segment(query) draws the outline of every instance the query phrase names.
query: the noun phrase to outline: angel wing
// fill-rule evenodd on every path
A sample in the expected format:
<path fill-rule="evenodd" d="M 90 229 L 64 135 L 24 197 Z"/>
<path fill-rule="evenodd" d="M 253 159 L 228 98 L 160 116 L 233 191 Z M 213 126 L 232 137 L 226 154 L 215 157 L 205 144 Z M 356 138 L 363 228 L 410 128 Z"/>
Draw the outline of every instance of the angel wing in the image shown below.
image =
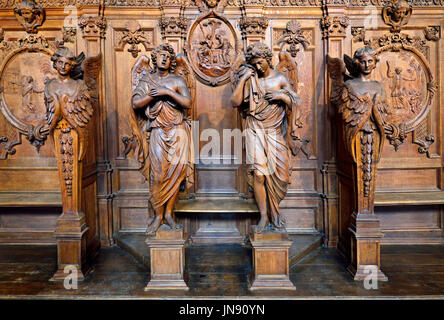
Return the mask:
<path fill-rule="evenodd" d="M 130 124 L 132 135 L 131 139 L 134 145 L 134 153 L 135 157 L 139 163 L 139 169 L 146 180 L 149 180 L 149 168 L 150 166 L 148 156 L 148 139 L 147 139 L 149 123 L 148 119 L 143 111 L 145 110 L 137 109 L 137 110 L 132 107 L 132 101 L 130 101 L 129 106 Z M 149 58 L 143 54 L 135 63 L 131 70 L 132 88 L 133 94 L 139 83 L 142 77 L 150 74 Z"/>
<path fill-rule="evenodd" d="M 277 66 L 277 70 L 285 74 L 289 80 L 294 91 L 297 92 L 298 90 L 298 75 L 297 64 L 288 52 L 282 51 L 279 54 L 279 62 Z"/>
<path fill-rule="evenodd" d="M 190 120 L 192 117 L 192 113 L 194 109 L 195 98 L 196 96 L 196 81 L 194 75 L 190 66 L 185 56 L 181 53 L 180 53 L 176 55 L 177 66 L 174 72 L 175 74 L 184 78 L 190 91 L 191 101 L 192 99 L 192 104 L 191 108 L 187 109 L 188 111 L 188 116 Z"/>
<path fill-rule="evenodd" d="M 83 68 L 83 78 L 85 83 L 89 90 L 90 95 L 93 99 L 98 100 L 98 80 L 100 76 L 101 66 L 102 62 L 102 58 L 101 54 L 93 57 L 89 57 L 84 59 Z"/>
<path fill-rule="evenodd" d="M 44 74 L 44 83 L 47 83 L 48 80 L 53 78 L 57 76 L 57 73 L 52 66 L 51 62 L 49 60 L 41 63 L 40 67 L 40 71 Z"/>
<path fill-rule="evenodd" d="M 242 53 L 238 55 L 234 61 L 231 68 L 230 69 L 230 77 L 232 89 L 234 90 L 234 89 L 237 85 L 239 81 L 239 71 L 241 70 L 241 66 L 245 64 L 246 64 L 245 54 L 243 53 Z"/>
<path fill-rule="evenodd" d="M 145 55 L 140 56 L 132 68 L 132 87 L 133 91 L 136 88 L 139 83 L 140 79 L 145 75 L 150 73 L 151 72 L 151 68 L 149 64 L 151 60 Z"/>
<path fill-rule="evenodd" d="M 344 60 L 346 68 L 352 77 L 356 77 L 359 73 L 360 72 L 357 67 L 356 64 L 351 57 L 345 54 L 344 55 Z"/>
<path fill-rule="evenodd" d="M 76 80 L 79 79 L 83 79 L 84 74 L 84 70 L 82 67 L 82 65 L 85 59 L 85 55 L 82 51 L 76 58 L 76 64 L 72 71 L 71 72 L 71 78 Z"/>

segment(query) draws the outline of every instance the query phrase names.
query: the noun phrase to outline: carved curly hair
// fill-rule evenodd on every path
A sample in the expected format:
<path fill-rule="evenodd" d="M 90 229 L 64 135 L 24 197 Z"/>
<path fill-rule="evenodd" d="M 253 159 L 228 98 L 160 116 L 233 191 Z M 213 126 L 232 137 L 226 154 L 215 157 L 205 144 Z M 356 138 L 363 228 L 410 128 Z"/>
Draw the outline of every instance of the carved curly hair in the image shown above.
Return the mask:
<path fill-rule="evenodd" d="M 153 66 L 154 67 L 153 72 L 157 71 L 157 54 L 161 51 L 166 51 L 170 53 L 170 61 L 171 59 L 170 66 L 170 71 L 174 71 L 176 69 L 177 65 L 176 55 L 173 47 L 169 44 L 165 43 L 160 45 L 154 50 L 151 53 L 151 58 Z"/>
<path fill-rule="evenodd" d="M 245 56 L 248 64 L 251 64 L 251 61 L 256 58 L 265 58 L 268 63 L 271 69 L 272 67 L 273 69 L 272 60 L 273 54 L 268 46 L 262 43 L 253 43 L 247 47 Z"/>
<path fill-rule="evenodd" d="M 379 58 L 376 53 L 376 52 L 373 48 L 366 46 L 367 47 L 363 47 L 356 50 L 353 56 L 353 61 L 359 60 L 366 54 L 372 56 L 375 60 L 376 63 L 379 62 Z"/>

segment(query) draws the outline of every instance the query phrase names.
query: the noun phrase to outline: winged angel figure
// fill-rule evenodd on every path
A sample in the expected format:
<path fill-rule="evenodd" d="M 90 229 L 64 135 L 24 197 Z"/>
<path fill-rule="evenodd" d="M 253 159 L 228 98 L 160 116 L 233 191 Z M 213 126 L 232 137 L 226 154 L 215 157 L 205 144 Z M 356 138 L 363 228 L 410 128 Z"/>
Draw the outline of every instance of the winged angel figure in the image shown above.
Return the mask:
<path fill-rule="evenodd" d="M 151 54 L 153 69 L 151 69 L 148 56 L 141 56 L 137 61 L 132 69 L 132 80 L 133 92 L 130 113 L 130 123 L 136 148 L 135 153 L 140 165 L 140 169 L 145 179 L 149 181 L 151 195 L 150 202 L 155 213 L 148 221 L 147 235 L 154 235 L 163 222 L 173 229 L 181 229 L 182 225 L 176 223 L 173 210 L 179 194 L 181 184 L 184 180 L 188 190 L 194 181 L 194 157 L 191 136 L 191 114 L 193 107 L 195 92 L 195 81 L 185 57 L 181 55 L 176 56 L 173 47 L 168 44 L 161 44 Z"/>
<path fill-rule="evenodd" d="M 285 219 L 280 213 L 279 204 L 286 194 L 291 174 L 290 150 L 294 155 L 298 152 L 297 139 L 297 129 L 301 126 L 298 115 L 300 114 L 301 100 L 293 88 L 289 80 L 284 73 L 272 69 L 272 52 L 264 43 L 254 43 L 246 48 L 245 55 L 236 60 L 233 67 L 234 71 L 231 76 L 234 90 L 231 99 L 233 106 L 239 109 L 244 118 L 243 126 L 246 130 L 246 148 L 248 165 L 248 181 L 254 190 L 254 194 L 261 216 L 260 220 L 254 231 L 258 234 L 266 230 L 285 230 Z"/>
<path fill-rule="evenodd" d="M 97 81 L 100 72 L 101 62 L 101 56 L 85 58 L 83 53 L 77 56 L 65 47 L 59 47 L 51 58 L 54 68 L 57 72 L 54 78 L 45 80 L 44 96 L 46 109 L 46 120 L 39 128 L 39 136 L 45 136 L 50 135 L 54 144 L 59 165 L 59 169 L 62 180 L 62 194 L 64 193 L 69 197 L 63 197 L 65 202 L 69 199 L 71 204 L 64 203 L 64 212 L 69 211 L 77 212 L 81 201 L 75 201 L 71 199 L 74 191 L 75 196 L 80 196 L 82 162 L 86 152 L 88 140 L 88 124 L 93 116 L 94 106 L 98 100 Z"/>
<path fill-rule="evenodd" d="M 384 87 L 381 83 L 370 79 L 372 71 L 375 69 L 378 59 L 375 51 L 369 47 L 364 47 L 357 50 L 352 58 L 344 54 L 345 63 L 340 59 L 327 56 L 328 72 L 332 80 L 331 97 L 332 104 L 338 107 L 338 111 L 342 115 L 345 145 L 347 150 L 352 157 L 358 169 L 357 180 L 359 190 L 363 191 L 364 197 L 369 197 L 374 191 L 374 180 L 376 165 L 380 158 L 384 140 L 384 133 L 386 109 L 386 97 Z M 345 74 L 345 65 L 350 74 Z"/>

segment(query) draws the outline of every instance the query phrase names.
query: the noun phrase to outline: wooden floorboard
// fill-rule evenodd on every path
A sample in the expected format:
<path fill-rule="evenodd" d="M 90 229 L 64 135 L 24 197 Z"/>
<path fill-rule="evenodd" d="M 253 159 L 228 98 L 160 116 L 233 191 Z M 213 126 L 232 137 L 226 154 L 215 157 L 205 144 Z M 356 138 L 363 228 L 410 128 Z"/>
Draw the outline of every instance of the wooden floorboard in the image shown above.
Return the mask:
<path fill-rule="evenodd" d="M 248 246 L 232 244 L 218 245 L 189 245 L 186 250 L 186 268 L 190 290 L 184 293 L 158 292 L 147 292 L 143 290 L 149 279 L 149 268 L 128 252 L 117 246 L 102 249 L 94 263 L 94 270 L 85 281 L 79 284 L 77 290 L 65 290 L 62 283 L 47 282 L 56 268 L 56 248 L 52 246 L 0 246 L 0 298 L 48 298 L 53 299 L 64 298 L 82 299 L 111 298 L 148 299 L 171 298 L 175 299 L 186 298 L 241 298 L 263 299 L 277 298 L 281 299 L 316 298 L 342 299 L 385 298 L 444 298 L 444 246 L 382 246 L 382 269 L 389 278 L 389 282 L 379 282 L 377 290 L 366 290 L 361 282 L 354 282 L 345 269 L 346 263 L 343 256 L 335 249 L 319 248 L 307 255 L 291 268 L 291 279 L 298 289 L 293 292 L 278 291 L 270 292 L 248 292 L 248 275 L 251 270 L 251 250 Z"/>

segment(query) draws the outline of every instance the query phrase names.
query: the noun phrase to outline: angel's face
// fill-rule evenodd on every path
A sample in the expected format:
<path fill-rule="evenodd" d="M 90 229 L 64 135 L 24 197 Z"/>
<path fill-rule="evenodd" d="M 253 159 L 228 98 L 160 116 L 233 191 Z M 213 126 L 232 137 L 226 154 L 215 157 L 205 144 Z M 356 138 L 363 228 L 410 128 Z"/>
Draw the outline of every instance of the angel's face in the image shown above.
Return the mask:
<path fill-rule="evenodd" d="M 368 54 L 364 54 L 363 56 L 358 59 L 357 60 L 356 62 L 361 72 L 362 73 L 366 75 L 372 74 L 371 73 L 376 66 L 376 60 L 374 56 Z"/>
<path fill-rule="evenodd" d="M 54 62 L 54 66 L 58 73 L 63 76 L 69 75 L 72 70 L 74 67 L 75 62 L 65 57 L 60 57 Z"/>
<path fill-rule="evenodd" d="M 171 60 L 171 55 L 168 51 L 162 50 L 158 52 L 156 58 L 157 67 L 164 70 L 170 68 Z"/>
<path fill-rule="evenodd" d="M 217 5 L 218 1 L 219 0 L 205 0 L 205 1 L 208 6 L 208 7 L 213 8 Z"/>
<path fill-rule="evenodd" d="M 266 74 L 270 67 L 268 61 L 264 58 L 259 57 L 251 60 L 251 63 L 257 71 L 259 75 L 261 75 Z"/>
<path fill-rule="evenodd" d="M 27 23 L 31 23 L 36 19 L 36 15 L 34 11 L 26 8 L 23 8 L 20 12 L 23 18 Z"/>

